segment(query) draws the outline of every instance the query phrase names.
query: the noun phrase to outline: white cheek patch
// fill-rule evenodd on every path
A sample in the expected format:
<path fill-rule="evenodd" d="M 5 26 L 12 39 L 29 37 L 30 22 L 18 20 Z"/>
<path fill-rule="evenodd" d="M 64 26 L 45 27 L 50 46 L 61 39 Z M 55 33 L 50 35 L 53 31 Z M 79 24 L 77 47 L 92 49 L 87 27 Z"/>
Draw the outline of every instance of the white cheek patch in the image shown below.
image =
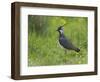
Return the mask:
<path fill-rule="evenodd" d="M 63 30 L 60 30 L 61 35 L 63 32 Z"/>

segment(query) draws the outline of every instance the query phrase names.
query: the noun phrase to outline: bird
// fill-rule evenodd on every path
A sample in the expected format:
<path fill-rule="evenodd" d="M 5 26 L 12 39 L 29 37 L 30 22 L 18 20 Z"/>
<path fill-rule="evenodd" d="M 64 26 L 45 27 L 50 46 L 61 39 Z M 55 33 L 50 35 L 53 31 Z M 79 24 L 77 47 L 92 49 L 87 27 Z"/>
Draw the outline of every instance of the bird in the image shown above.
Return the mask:
<path fill-rule="evenodd" d="M 77 52 L 81 51 L 80 50 L 79 48 L 75 47 L 72 43 L 64 34 L 64 33 L 63 29 L 64 25 L 60 26 L 59 26 L 57 30 L 59 33 L 59 42 L 62 47 L 66 50 L 68 49 L 69 50 L 73 50 Z M 65 52 L 66 52 L 66 51 L 65 50 Z"/>

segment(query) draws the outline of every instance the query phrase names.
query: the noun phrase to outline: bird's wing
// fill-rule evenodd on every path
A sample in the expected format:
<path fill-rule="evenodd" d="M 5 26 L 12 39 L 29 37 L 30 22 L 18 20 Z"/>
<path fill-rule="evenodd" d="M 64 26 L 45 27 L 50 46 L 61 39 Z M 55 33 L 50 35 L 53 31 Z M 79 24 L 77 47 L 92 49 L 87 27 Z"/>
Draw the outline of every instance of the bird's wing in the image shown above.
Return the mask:
<path fill-rule="evenodd" d="M 75 48 L 73 44 L 72 44 L 70 40 L 69 41 L 66 37 L 62 37 L 58 39 L 60 40 L 59 41 L 61 45 L 65 48 L 70 49 L 74 49 Z"/>

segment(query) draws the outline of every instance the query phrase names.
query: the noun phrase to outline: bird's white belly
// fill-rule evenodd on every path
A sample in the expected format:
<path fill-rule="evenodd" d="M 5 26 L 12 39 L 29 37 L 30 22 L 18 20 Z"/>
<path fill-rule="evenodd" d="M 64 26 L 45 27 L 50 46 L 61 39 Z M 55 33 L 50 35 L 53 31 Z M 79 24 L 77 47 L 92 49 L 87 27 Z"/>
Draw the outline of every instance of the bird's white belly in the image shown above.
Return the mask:
<path fill-rule="evenodd" d="M 63 45 L 62 47 L 57 39 L 58 46 L 59 45 L 63 50 Z"/>

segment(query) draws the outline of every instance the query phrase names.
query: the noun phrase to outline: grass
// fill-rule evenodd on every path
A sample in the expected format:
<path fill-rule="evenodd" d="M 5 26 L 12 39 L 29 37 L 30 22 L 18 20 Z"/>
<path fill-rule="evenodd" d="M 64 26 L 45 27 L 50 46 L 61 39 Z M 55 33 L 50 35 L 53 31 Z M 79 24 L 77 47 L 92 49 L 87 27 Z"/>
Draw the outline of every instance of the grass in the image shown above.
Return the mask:
<path fill-rule="evenodd" d="M 87 57 L 88 59 L 87 52 L 87 18 L 85 17 L 59 17 L 43 16 L 37 16 L 29 15 L 28 28 L 29 28 L 28 35 L 28 66 L 40 66 L 57 65 L 64 65 L 81 64 L 86 64 L 87 62 Z M 57 31 L 55 30 L 57 29 L 59 25 L 65 24 L 66 22 L 66 25 L 64 27 L 64 33 L 66 37 L 70 39 L 73 44 L 77 47 L 80 48 L 80 52 L 78 53 L 74 51 L 68 49 L 66 55 L 64 49 L 59 46 L 58 41 L 58 37 L 59 35 Z M 36 29 L 39 28 L 38 30 Z M 42 19 L 42 23 L 41 21 Z M 38 25 L 39 23 L 39 27 Z M 39 19 L 36 19 L 37 18 Z"/>

